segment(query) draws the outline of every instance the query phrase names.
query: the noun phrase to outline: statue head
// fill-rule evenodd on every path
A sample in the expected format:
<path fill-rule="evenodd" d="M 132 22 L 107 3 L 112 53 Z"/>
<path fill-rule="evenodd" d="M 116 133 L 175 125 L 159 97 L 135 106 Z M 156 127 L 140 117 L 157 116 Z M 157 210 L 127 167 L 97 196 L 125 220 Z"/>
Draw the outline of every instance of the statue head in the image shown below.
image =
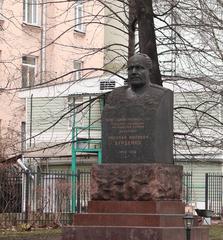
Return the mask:
<path fill-rule="evenodd" d="M 140 88 L 150 83 L 150 75 L 152 67 L 152 62 L 151 58 L 147 55 L 145 54 L 140 53 L 133 55 L 128 61 L 128 81 L 129 85 L 133 88 Z"/>

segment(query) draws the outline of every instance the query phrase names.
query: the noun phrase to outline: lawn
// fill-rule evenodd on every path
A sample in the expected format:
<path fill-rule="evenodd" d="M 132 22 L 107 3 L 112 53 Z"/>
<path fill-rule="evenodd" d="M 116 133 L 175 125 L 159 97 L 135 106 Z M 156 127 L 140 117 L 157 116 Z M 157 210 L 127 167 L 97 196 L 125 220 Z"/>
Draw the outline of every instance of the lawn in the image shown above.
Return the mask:
<path fill-rule="evenodd" d="M 223 240 L 223 225 L 217 224 L 219 225 L 212 225 L 210 228 L 209 237 L 210 235 L 210 240 Z"/>
<path fill-rule="evenodd" d="M 34 229 L 36 230 L 28 231 L 24 231 L 6 230 L 0 230 L 0 240 L 60 240 L 61 238 L 61 233 L 62 233 L 61 229 Z"/>
<path fill-rule="evenodd" d="M 61 240 L 61 229 L 34 229 L 36 230 L 26 232 L 22 231 L 2 230 L 0 230 L 0 240 Z M 219 225 L 212 225 L 210 228 L 209 236 L 210 236 L 209 240 L 223 240 L 223 225 L 217 224 Z"/>

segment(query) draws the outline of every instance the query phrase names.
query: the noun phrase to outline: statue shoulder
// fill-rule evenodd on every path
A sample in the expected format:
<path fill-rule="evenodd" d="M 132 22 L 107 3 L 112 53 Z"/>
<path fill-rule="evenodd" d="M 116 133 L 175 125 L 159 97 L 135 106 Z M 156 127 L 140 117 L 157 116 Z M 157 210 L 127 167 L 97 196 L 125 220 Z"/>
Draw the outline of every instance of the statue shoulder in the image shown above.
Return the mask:
<path fill-rule="evenodd" d="M 120 86 L 122 87 L 118 87 L 114 89 L 109 93 L 111 94 L 116 94 L 126 91 L 126 89 L 129 87 L 125 86 Z"/>
<path fill-rule="evenodd" d="M 173 91 L 169 89 L 156 84 L 152 84 L 152 82 L 150 85 L 154 91 L 159 92 L 161 94 L 173 94 Z"/>
<path fill-rule="evenodd" d="M 106 103 L 107 101 L 108 105 L 110 103 L 114 103 L 118 100 L 126 93 L 127 87 L 128 86 L 124 86 L 116 88 L 115 89 L 111 91 L 108 95 Z"/>

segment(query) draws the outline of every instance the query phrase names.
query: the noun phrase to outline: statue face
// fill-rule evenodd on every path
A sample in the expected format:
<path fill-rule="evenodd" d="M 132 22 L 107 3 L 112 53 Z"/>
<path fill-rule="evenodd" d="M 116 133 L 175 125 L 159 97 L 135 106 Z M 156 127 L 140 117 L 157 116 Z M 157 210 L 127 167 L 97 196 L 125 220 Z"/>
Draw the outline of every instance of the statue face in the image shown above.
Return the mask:
<path fill-rule="evenodd" d="M 136 87 L 142 87 L 150 82 L 149 70 L 146 64 L 146 60 L 141 56 L 136 56 L 138 55 L 131 57 L 128 63 L 128 81 L 131 86 Z"/>

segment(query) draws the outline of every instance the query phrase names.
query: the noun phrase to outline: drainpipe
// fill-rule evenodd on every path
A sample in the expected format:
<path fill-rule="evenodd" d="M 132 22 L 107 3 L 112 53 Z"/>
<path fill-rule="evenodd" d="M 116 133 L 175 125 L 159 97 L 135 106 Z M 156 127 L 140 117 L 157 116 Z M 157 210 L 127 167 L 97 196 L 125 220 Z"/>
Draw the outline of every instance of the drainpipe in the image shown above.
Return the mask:
<path fill-rule="evenodd" d="M 30 104 L 30 131 L 29 136 L 30 140 L 29 144 L 31 148 L 32 142 L 32 122 L 33 108 L 33 94 L 31 95 Z"/>
<path fill-rule="evenodd" d="M 76 175 L 77 171 L 76 154 L 76 146 L 75 139 L 76 141 L 75 126 L 75 108 L 73 111 L 73 116 L 72 131 L 72 135 L 71 137 L 72 141 L 71 145 L 72 149 L 72 163 L 71 167 L 72 179 L 72 202 L 71 206 L 72 210 L 72 213 L 76 212 Z"/>
<path fill-rule="evenodd" d="M 47 16 L 46 17 L 47 11 L 47 0 L 42 0 L 41 9 L 41 31 L 40 54 L 40 83 L 41 83 L 45 80 L 46 64 L 46 48 L 45 50 L 46 42 L 46 32 Z"/>

